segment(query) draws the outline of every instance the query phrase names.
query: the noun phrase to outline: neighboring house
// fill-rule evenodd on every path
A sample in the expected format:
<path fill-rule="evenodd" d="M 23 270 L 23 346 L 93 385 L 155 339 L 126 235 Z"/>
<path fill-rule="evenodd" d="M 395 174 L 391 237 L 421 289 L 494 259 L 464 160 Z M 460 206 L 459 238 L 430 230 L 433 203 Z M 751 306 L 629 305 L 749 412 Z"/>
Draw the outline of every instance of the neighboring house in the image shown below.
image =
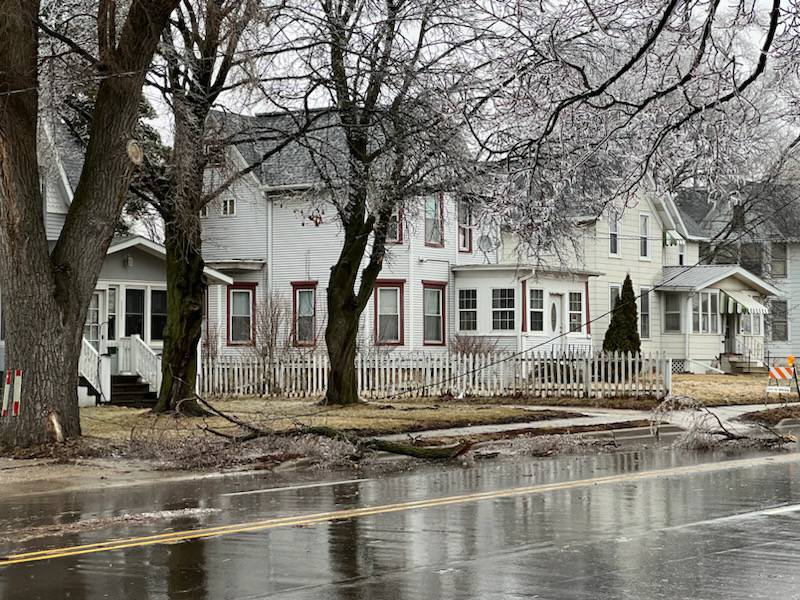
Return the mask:
<path fill-rule="evenodd" d="M 765 337 L 764 360 L 770 363 L 784 364 L 787 356 L 800 352 L 797 342 L 800 338 L 800 271 L 800 211 L 796 205 L 800 195 L 800 186 L 787 184 L 750 184 L 725 198 L 711 199 L 707 190 L 697 189 L 684 190 L 675 196 L 675 203 L 692 234 L 701 239 L 700 255 L 704 262 L 720 265 L 734 264 L 739 265 L 754 275 L 765 280 L 781 292 L 768 299 L 769 312 L 762 317 L 741 315 L 729 326 L 745 337 L 760 333 Z"/>
<path fill-rule="evenodd" d="M 553 332 L 566 333 L 557 346 L 590 347 L 589 328 L 583 325 L 589 312 L 587 282 L 595 273 L 582 269 L 540 269 L 500 259 L 499 234 L 476 223 L 478 216 L 471 205 L 449 194 L 433 194 L 410 201 L 396 212 L 383 268 L 360 322 L 359 347 L 365 351 L 469 349 L 516 350 L 549 343 Z M 259 332 L 269 329 L 263 322 L 275 314 L 276 302 L 285 318 L 277 330 L 279 346 L 306 349 L 323 346 L 326 321 L 326 293 L 330 270 L 341 250 L 341 229 L 334 205 L 325 202 L 312 156 L 299 144 L 290 144 L 286 150 L 245 177 L 203 211 L 203 255 L 209 265 L 234 279 L 234 284 L 208 289 L 208 321 L 204 331 L 217 356 L 262 353 Z M 227 160 L 237 167 L 246 166 L 267 151 L 266 144 L 255 142 L 233 147 Z M 254 129 L 273 130 L 271 114 L 253 118 Z M 540 305 L 526 311 L 523 297 L 530 292 Z M 553 314 L 548 298 L 561 297 L 558 310 Z"/>
<path fill-rule="evenodd" d="M 730 369 L 763 357 L 765 298 L 777 305 L 784 294 L 773 283 L 737 265 L 700 265 L 700 246 L 710 236 L 666 194 L 641 194 L 636 205 L 612 206 L 598 218 L 576 220 L 574 239 L 579 249 L 571 261 L 525 260 L 521 245 L 510 235 L 482 228 L 469 204 L 447 194 L 422 197 L 399 210 L 383 269 L 373 295 L 361 318 L 359 347 L 364 350 L 494 349 L 507 351 L 600 348 L 625 276 L 630 273 L 637 294 L 643 352 L 663 352 L 673 358 L 675 371 L 705 371 L 710 367 Z M 324 345 L 327 278 L 341 248 L 340 228 L 334 206 L 324 203 L 314 162 L 305 147 L 294 143 L 239 181 L 203 211 L 204 256 L 208 264 L 233 279 L 233 284 L 208 288 L 206 337 L 217 356 L 261 353 L 263 321 L 278 312 L 284 315 L 275 341 L 279 347 L 309 349 Z M 250 142 L 232 148 L 226 160 L 239 168 L 250 165 L 269 148 L 264 143 Z M 252 117 L 254 129 L 277 130 L 270 122 L 275 116 Z"/>
<path fill-rule="evenodd" d="M 102 267 L 88 311 L 84 334 L 84 349 L 81 358 L 80 372 L 84 386 L 82 400 L 87 401 L 86 393 L 107 399 L 114 395 L 115 402 L 136 404 L 147 398 L 152 399 L 161 374 L 154 368 L 163 345 L 163 332 L 167 316 L 165 250 L 163 246 L 140 236 L 132 235 L 113 238 Z M 54 245 L 63 226 L 82 167 L 82 149 L 62 127 L 43 127 L 43 141 L 40 147 L 41 180 L 45 204 L 45 223 L 48 242 Z M 209 284 L 230 284 L 232 279 L 208 267 L 205 272 Z M 11 368 L 15 365 L 4 365 L 5 341 L 0 328 L 0 366 Z M 149 361 L 150 365 L 146 373 L 139 363 Z M 2 319 L 14 318 L 3 312 Z"/>

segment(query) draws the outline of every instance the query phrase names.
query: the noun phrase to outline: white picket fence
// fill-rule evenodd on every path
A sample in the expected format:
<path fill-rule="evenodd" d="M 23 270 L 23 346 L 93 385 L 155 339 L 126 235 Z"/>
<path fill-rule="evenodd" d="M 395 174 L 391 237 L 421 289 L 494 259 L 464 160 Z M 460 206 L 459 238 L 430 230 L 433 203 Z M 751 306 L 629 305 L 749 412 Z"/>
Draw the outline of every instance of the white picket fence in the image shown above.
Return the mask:
<path fill-rule="evenodd" d="M 394 352 L 357 354 L 356 366 L 360 397 L 375 399 L 450 395 L 455 396 L 613 397 L 630 396 L 665 397 L 671 390 L 672 361 L 663 353 L 639 355 L 613 353 L 544 352 L 469 354 Z M 257 357 L 223 357 L 203 362 L 200 385 L 203 394 L 227 396 L 276 396 L 310 398 L 323 396 L 328 382 L 329 362 L 325 352 L 285 354 L 271 364 Z"/>

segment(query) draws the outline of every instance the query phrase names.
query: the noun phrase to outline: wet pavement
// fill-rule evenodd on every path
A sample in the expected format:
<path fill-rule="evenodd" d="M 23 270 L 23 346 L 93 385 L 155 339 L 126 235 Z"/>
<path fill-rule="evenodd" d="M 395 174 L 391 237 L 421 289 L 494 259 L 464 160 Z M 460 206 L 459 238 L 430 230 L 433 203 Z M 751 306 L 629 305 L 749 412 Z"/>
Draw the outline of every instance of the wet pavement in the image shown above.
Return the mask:
<path fill-rule="evenodd" d="M 300 482 L 249 476 L 86 491 L 18 495 L 6 486 L 0 499 L 0 538 L 14 531 L 18 539 L 42 527 L 81 521 L 99 522 L 126 514 L 196 508 L 144 523 L 115 523 L 106 527 L 19 542 L 0 542 L 0 556 L 155 534 L 325 512 L 363 509 L 358 518 L 333 518 L 320 523 L 241 531 L 223 536 L 138 546 L 131 540 L 130 547 L 3 566 L 0 561 L 0 599 L 123 599 L 398 599 L 680 599 L 800 598 L 800 454 L 718 455 L 646 450 L 596 456 L 487 462 L 470 467 L 433 467 L 374 479 L 351 472 L 311 474 Z M 538 486 L 534 491 L 492 496 L 493 491 Z M 384 510 L 395 504 L 394 511 L 363 515 L 365 506 Z M 337 485 L 320 485 L 325 479 L 346 481 Z M 447 504 L 442 499 L 470 496 Z M 406 509 L 397 503 L 420 502 Z"/>

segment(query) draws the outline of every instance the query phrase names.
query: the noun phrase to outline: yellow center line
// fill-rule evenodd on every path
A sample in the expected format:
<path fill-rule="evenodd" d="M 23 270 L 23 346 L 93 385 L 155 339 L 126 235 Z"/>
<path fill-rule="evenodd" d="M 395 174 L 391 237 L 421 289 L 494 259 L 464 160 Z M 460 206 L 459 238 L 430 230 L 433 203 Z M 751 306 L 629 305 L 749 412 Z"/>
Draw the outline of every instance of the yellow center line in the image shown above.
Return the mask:
<path fill-rule="evenodd" d="M 771 464 L 786 464 L 800 462 L 800 454 L 785 455 L 735 460 L 717 463 L 710 463 L 615 475 L 586 479 L 521 487 L 407 502 L 284 517 L 205 528 L 110 540 L 103 542 L 8 555 L 0 558 L 0 567 L 16 564 L 109 551 L 207 538 L 287 527 L 312 525 L 339 520 L 453 505 L 480 501 L 619 483 L 624 483 L 684 475 L 691 475 Z"/>

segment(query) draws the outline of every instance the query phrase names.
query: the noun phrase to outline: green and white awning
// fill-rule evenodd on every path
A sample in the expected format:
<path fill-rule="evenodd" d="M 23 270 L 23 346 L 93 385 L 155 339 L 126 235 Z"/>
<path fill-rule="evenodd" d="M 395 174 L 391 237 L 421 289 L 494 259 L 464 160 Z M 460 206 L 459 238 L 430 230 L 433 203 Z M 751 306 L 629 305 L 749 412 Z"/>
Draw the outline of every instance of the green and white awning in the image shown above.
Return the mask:
<path fill-rule="evenodd" d="M 743 291 L 722 291 L 721 298 L 721 313 L 726 313 L 730 314 L 735 313 L 764 314 L 768 314 L 768 308 Z"/>

